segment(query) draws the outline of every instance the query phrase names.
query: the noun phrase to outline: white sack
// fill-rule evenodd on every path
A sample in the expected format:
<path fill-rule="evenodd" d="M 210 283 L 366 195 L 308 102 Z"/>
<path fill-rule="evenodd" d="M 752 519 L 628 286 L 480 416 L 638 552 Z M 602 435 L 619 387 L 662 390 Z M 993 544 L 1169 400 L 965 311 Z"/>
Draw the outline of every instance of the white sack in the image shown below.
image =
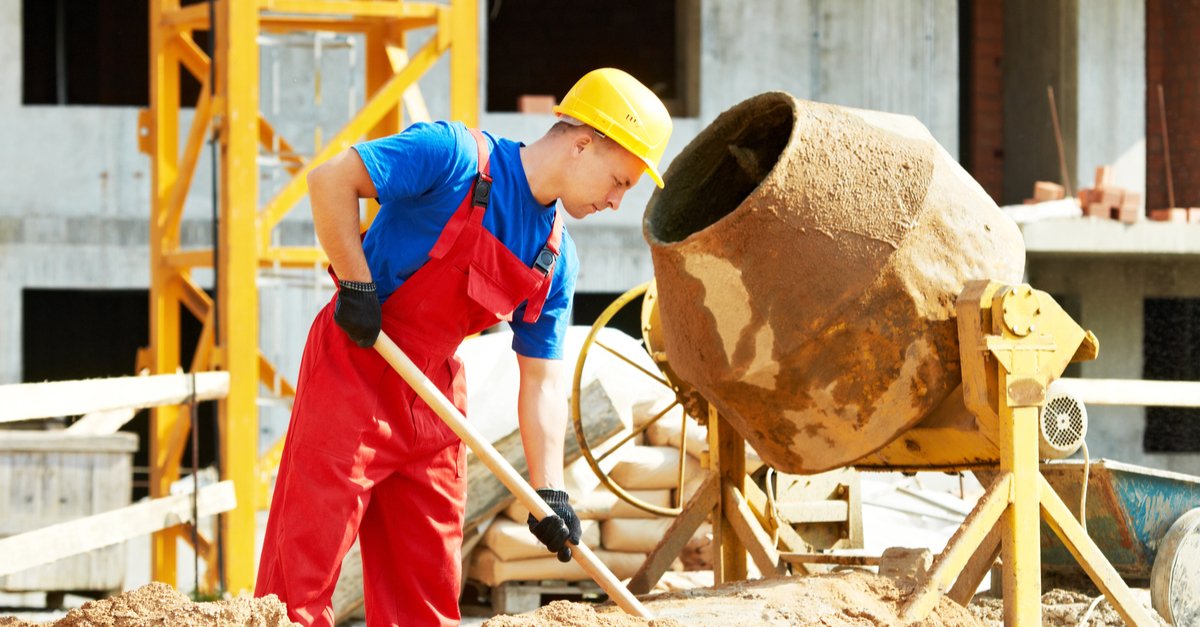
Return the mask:
<path fill-rule="evenodd" d="M 499 516 L 484 535 L 483 545 L 491 549 L 501 559 L 505 561 L 545 557 L 551 555 L 546 547 L 536 540 L 525 522 L 517 522 Z M 582 542 L 587 546 L 594 549 L 600 546 L 600 529 L 596 521 L 581 520 Z"/>
<path fill-rule="evenodd" d="M 606 550 L 649 553 L 665 536 L 667 531 L 675 519 L 658 517 L 654 519 L 610 519 L 600 523 L 602 545 Z"/>
<path fill-rule="evenodd" d="M 612 518 L 657 518 L 658 516 L 635 507 L 621 499 L 604 487 L 599 488 L 577 499 L 572 494 L 571 505 L 581 520 L 606 520 Z M 662 507 L 672 507 L 672 491 L 664 489 L 658 490 L 631 490 L 631 495 L 651 505 Z M 505 510 L 505 514 L 514 521 L 525 521 L 530 511 L 516 501 Z"/>
<path fill-rule="evenodd" d="M 626 490 L 641 489 L 669 489 L 678 487 L 680 456 L 679 450 L 671 447 L 642 446 L 633 448 L 626 452 L 623 459 L 608 474 L 611 479 Z M 701 472 L 700 462 L 688 454 L 685 464 L 685 477 L 694 477 Z"/>
<path fill-rule="evenodd" d="M 470 577 L 492 587 L 496 586 L 506 581 L 528 581 L 555 580 L 578 581 L 592 579 L 575 560 L 565 564 L 559 562 L 555 556 L 524 560 L 502 561 L 494 552 L 487 548 L 476 550 L 474 561 L 470 569 Z M 646 559 L 646 553 L 625 553 L 597 550 L 593 553 L 608 567 L 619 580 L 632 577 Z"/>

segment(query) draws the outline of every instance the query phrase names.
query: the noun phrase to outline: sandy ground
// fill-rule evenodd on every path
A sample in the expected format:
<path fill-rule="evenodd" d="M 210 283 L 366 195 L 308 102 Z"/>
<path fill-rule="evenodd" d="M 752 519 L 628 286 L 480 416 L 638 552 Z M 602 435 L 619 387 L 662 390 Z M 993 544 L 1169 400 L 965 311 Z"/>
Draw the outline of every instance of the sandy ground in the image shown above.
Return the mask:
<path fill-rule="evenodd" d="M 36 625 L 52 625 L 56 627 L 144 627 L 148 625 L 160 625 L 164 627 L 292 627 L 297 625 L 287 618 L 286 609 L 273 595 L 259 599 L 244 597 L 212 603 L 196 603 L 166 584 L 152 583 L 111 598 L 88 602 L 68 612 L 66 616 L 52 623 L 36 623 L 15 617 L 0 617 L 0 627 L 32 627 Z"/>
<path fill-rule="evenodd" d="M 902 596 L 889 580 L 864 572 L 841 572 L 821 576 L 775 578 L 725 584 L 713 587 L 646 596 L 641 601 L 657 619 L 650 621 L 631 617 L 609 604 L 594 608 L 581 604 L 557 602 L 530 615 L 496 617 L 484 623 L 484 627 L 633 627 L 637 626 L 672 627 L 679 625 L 710 627 L 762 626 L 769 627 L 889 627 L 899 624 L 895 613 Z M 922 627 L 978 627 L 982 625 L 966 610 L 943 598 L 933 613 L 918 625 Z"/>
<path fill-rule="evenodd" d="M 1078 591 L 1055 589 L 1042 594 L 1042 627 L 1077 627 L 1088 609 L 1098 598 Z M 985 627 L 1003 627 L 1003 601 L 986 595 L 977 595 L 968 608 Z M 1107 600 L 1102 599 L 1097 602 L 1086 627 L 1125 627 L 1125 623 Z M 1151 617 L 1160 627 L 1167 627 L 1167 623 L 1150 607 L 1150 599 L 1148 589 L 1133 589 L 1134 596 L 1146 606 Z"/>

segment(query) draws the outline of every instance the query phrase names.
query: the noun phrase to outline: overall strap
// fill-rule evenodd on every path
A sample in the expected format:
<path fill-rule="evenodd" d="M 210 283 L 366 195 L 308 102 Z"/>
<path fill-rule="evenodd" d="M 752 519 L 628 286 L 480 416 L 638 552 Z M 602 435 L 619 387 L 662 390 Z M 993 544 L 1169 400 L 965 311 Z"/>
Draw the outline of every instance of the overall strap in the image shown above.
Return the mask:
<path fill-rule="evenodd" d="M 534 269 L 542 273 L 544 278 L 534 295 L 529 298 L 527 303 L 523 321 L 527 323 L 536 322 L 540 316 L 551 286 L 557 261 L 560 255 L 561 239 L 563 225 L 561 212 L 556 212 L 554 223 L 546 244 L 540 252 L 533 266 Z"/>
<path fill-rule="evenodd" d="M 461 202 L 457 210 L 446 225 L 429 254 L 430 259 L 442 259 L 457 240 L 468 220 L 480 224 L 488 206 L 492 181 L 490 174 L 490 154 L 486 140 L 478 129 L 468 129 L 476 141 L 478 153 L 477 174 L 471 188 Z"/>

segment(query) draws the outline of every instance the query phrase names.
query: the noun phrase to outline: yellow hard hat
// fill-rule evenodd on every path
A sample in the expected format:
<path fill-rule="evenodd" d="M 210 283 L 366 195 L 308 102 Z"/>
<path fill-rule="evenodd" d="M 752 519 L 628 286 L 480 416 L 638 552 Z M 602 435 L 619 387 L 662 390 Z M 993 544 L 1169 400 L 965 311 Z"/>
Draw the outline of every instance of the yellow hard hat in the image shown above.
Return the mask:
<path fill-rule="evenodd" d="M 610 67 L 590 72 L 580 79 L 553 110 L 557 114 L 570 116 L 592 127 L 618 143 L 645 163 L 645 170 L 660 188 L 664 186 L 656 166 L 664 151 L 672 130 L 672 121 L 665 107 L 656 95 L 628 73 Z"/>

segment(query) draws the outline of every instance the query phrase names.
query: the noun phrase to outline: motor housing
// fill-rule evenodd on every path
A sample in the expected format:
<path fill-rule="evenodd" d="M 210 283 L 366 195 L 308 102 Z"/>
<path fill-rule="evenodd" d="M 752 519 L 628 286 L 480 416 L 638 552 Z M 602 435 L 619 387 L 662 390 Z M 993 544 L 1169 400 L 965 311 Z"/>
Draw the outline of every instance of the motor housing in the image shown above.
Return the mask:
<path fill-rule="evenodd" d="M 1039 422 L 1039 455 L 1041 459 L 1062 459 L 1072 455 L 1082 447 L 1086 436 L 1088 423 L 1086 407 L 1083 402 L 1073 395 L 1065 393 L 1052 393 L 1047 399 L 1041 410 Z"/>

